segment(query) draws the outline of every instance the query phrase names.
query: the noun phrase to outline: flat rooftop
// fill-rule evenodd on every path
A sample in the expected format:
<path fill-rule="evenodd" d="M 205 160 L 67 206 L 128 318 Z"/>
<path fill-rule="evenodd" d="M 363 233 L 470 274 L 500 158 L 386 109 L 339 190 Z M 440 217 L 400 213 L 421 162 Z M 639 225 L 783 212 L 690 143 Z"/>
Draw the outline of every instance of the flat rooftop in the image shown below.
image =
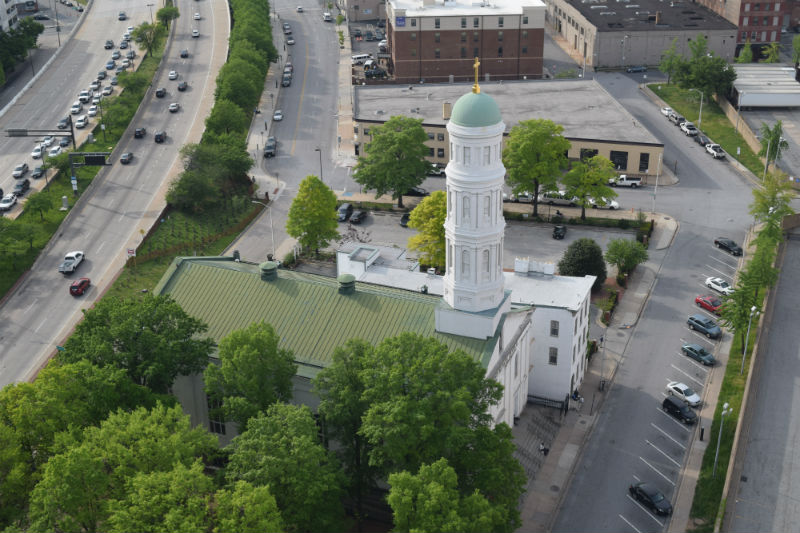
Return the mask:
<path fill-rule="evenodd" d="M 447 1 L 437 0 L 425 6 L 422 0 L 388 0 L 393 5 L 395 10 L 405 10 L 405 17 L 442 16 L 457 16 L 461 15 L 468 16 L 517 15 L 522 15 L 524 7 L 536 7 L 545 8 L 545 3 L 539 0 L 495 0 L 485 2 L 473 0 L 459 0 Z"/>
<path fill-rule="evenodd" d="M 481 82 L 481 91 L 493 97 L 498 104 L 506 125 L 506 134 L 521 120 L 548 119 L 564 127 L 564 136 L 569 139 L 663 146 L 663 144 L 618 103 L 603 87 L 593 80 L 520 80 L 497 82 Z M 354 115 L 356 121 L 384 122 L 396 114 L 421 119 L 425 126 L 445 126 L 448 121 L 443 118 L 443 103 L 454 104 L 461 96 L 471 91 L 472 83 L 455 83 L 451 84 L 365 86 L 355 86 Z"/>
<path fill-rule="evenodd" d="M 737 26 L 710 10 L 698 4 L 685 1 L 639 0 L 567 0 L 567 3 L 576 9 L 592 24 L 596 27 L 598 32 L 625 31 L 674 31 L 728 30 L 732 32 L 731 39 L 737 36 Z M 660 12 L 659 23 L 655 21 L 657 12 Z"/>

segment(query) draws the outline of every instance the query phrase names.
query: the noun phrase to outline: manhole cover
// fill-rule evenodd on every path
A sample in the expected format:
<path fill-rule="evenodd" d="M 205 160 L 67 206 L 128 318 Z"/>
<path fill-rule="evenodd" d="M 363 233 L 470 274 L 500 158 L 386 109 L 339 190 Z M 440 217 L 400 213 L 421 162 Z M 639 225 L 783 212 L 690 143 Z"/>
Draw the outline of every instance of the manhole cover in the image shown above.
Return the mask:
<path fill-rule="evenodd" d="M 551 485 L 550 490 L 554 492 L 558 492 L 560 489 L 560 487 L 556 485 Z"/>
<path fill-rule="evenodd" d="M 740 478 L 742 482 L 747 482 L 748 480 L 747 476 L 743 475 Z"/>

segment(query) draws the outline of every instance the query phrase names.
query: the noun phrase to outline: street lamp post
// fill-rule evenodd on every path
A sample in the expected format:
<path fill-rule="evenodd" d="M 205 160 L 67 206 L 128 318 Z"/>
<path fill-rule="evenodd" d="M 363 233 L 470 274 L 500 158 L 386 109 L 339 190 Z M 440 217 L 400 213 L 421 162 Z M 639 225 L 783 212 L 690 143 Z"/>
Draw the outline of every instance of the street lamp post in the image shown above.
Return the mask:
<path fill-rule="evenodd" d="M 747 332 L 742 359 L 741 367 L 740 372 L 742 376 L 746 357 L 751 326 L 752 320 L 754 316 L 758 316 L 759 313 L 756 306 L 752 306 L 750 310 Z"/>
<path fill-rule="evenodd" d="M 768 138 L 768 143 L 766 152 L 764 172 L 763 174 L 762 181 L 765 179 L 768 166 L 769 162 L 769 158 L 771 145 L 771 138 Z"/>
<path fill-rule="evenodd" d="M 254 200 L 251 200 L 251 203 L 259 204 L 263 206 L 268 209 L 270 218 L 270 225 L 271 237 L 272 247 L 271 249 L 272 253 L 270 254 L 274 259 L 275 250 L 275 246 L 274 231 L 272 215 L 272 210 L 270 206 L 262 202 Z"/>
<path fill-rule="evenodd" d="M 624 35 L 623 39 L 620 42 L 621 46 L 621 50 L 622 68 L 624 71 L 625 67 L 625 46 L 626 40 L 631 37 L 628 35 Z"/>
<path fill-rule="evenodd" d="M 722 430 L 724 421 L 724 416 L 730 413 L 732 410 L 727 402 L 723 404 L 723 409 L 721 413 L 720 426 L 713 468 L 712 477 L 716 477 L 715 476 L 718 460 Z"/>
<path fill-rule="evenodd" d="M 151 25 L 154 25 L 153 15 L 152 8 L 154 5 L 153 3 L 150 3 L 146 4 L 150 11 L 151 23 Z"/>
<path fill-rule="evenodd" d="M 322 164 L 322 160 L 321 149 L 319 148 L 315 148 L 315 151 L 319 153 L 319 161 L 320 175 L 320 179 L 324 184 L 323 173 Z"/>
<path fill-rule="evenodd" d="M 702 113 L 704 96 L 702 91 L 697 89 L 692 88 L 688 90 L 691 91 L 695 91 L 699 93 L 700 95 L 700 105 L 698 123 L 698 129 L 702 128 L 701 127 L 702 119 Z"/>

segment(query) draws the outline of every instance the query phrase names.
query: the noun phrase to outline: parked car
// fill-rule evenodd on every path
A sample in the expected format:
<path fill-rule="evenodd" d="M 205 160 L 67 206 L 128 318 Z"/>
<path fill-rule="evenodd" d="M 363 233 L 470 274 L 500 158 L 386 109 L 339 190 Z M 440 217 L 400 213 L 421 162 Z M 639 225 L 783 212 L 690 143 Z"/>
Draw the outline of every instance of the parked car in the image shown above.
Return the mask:
<path fill-rule="evenodd" d="M 72 142 L 70 136 L 64 136 L 60 138 L 58 145 L 63 148 L 63 147 L 67 147 Z"/>
<path fill-rule="evenodd" d="M 552 238 L 558 240 L 562 240 L 566 235 L 567 231 L 567 227 L 563 225 L 556 225 L 553 229 Z"/>
<path fill-rule="evenodd" d="M 29 168 L 28 163 L 22 163 L 13 168 L 12 176 L 17 179 L 22 178 L 28 172 Z"/>
<path fill-rule="evenodd" d="M 79 114 L 82 110 L 82 103 L 79 101 L 75 101 L 72 105 L 70 109 L 70 113 L 74 115 Z"/>
<path fill-rule="evenodd" d="M 741 256 L 743 252 L 742 248 L 731 239 L 726 237 L 719 237 L 714 240 L 714 245 L 718 248 L 727 252 L 734 256 Z"/>
<path fill-rule="evenodd" d="M 402 196 L 417 197 L 427 197 L 430 193 L 426 190 L 420 187 L 412 187 L 405 192 Z"/>
<path fill-rule="evenodd" d="M 94 80 L 90 85 L 90 89 L 93 91 L 97 91 L 101 88 L 101 84 L 99 80 Z"/>
<path fill-rule="evenodd" d="M 0 211 L 8 211 L 17 203 L 17 199 L 16 195 L 12 193 L 8 193 L 0 199 Z"/>
<path fill-rule="evenodd" d="M 693 123 L 686 121 L 681 126 L 681 130 L 688 136 L 694 136 L 699 134 L 699 131 Z"/>
<path fill-rule="evenodd" d="M 612 187 L 625 187 L 636 188 L 642 186 L 642 180 L 640 177 L 628 176 L 626 174 L 622 174 L 615 178 L 609 178 L 609 185 Z"/>
<path fill-rule="evenodd" d="M 55 147 L 51 148 L 48 154 L 48 157 L 55 157 L 61 154 L 62 153 L 62 149 L 60 145 Z"/>
<path fill-rule="evenodd" d="M 577 198 L 567 196 L 565 191 L 561 190 L 557 190 L 555 191 L 548 191 L 543 193 L 538 196 L 538 202 L 542 204 L 565 206 L 576 206 Z M 521 199 L 517 201 L 522 201 Z"/>
<path fill-rule="evenodd" d="M 721 328 L 711 319 L 701 314 L 696 314 L 688 317 L 687 322 L 689 329 L 699 332 L 709 338 L 716 339 L 720 338 L 722 334 Z"/>
<path fill-rule="evenodd" d="M 665 116 L 665 117 L 669 117 L 674 111 L 671 107 L 665 106 L 660 109 L 661 114 Z"/>
<path fill-rule="evenodd" d="M 710 139 L 701 133 L 693 137 L 693 140 L 698 144 L 703 147 L 711 143 Z"/>
<path fill-rule="evenodd" d="M 120 51 L 116 50 L 112 52 L 111 60 L 116 60 L 120 59 L 121 55 Z"/>
<path fill-rule="evenodd" d="M 32 172 L 31 177 L 35 179 L 36 179 L 40 178 L 44 176 L 45 172 L 44 168 L 41 166 L 36 166 Z"/>
<path fill-rule="evenodd" d="M 41 159 L 44 148 L 41 144 L 37 144 L 34 148 L 30 155 L 34 159 Z"/>
<path fill-rule="evenodd" d="M 705 280 L 705 285 L 711 289 L 726 295 L 730 295 L 733 293 L 734 289 L 728 282 L 720 278 L 716 277 L 710 277 Z"/>
<path fill-rule="evenodd" d="M 674 123 L 674 124 L 679 126 L 679 125 L 684 123 L 686 120 L 683 116 L 677 113 L 673 112 L 669 117 L 669 120 Z"/>
<path fill-rule="evenodd" d="M 588 200 L 589 205 L 593 208 L 600 208 L 604 209 L 615 210 L 619 209 L 619 205 L 618 202 L 612 199 L 606 199 L 605 197 L 601 197 L 599 200 L 589 197 Z"/>
<path fill-rule="evenodd" d="M 277 141 L 275 136 L 269 136 L 264 147 L 264 157 L 267 158 L 276 156 L 277 150 Z"/>
<path fill-rule="evenodd" d="M 688 386 L 681 382 L 670 382 L 666 388 L 667 393 L 683 401 L 691 407 L 696 407 L 700 405 L 701 399 L 699 395 Z"/>
<path fill-rule="evenodd" d="M 123 50 L 128 48 L 129 44 L 128 45 L 128 40 L 122 40 L 120 43 L 119 48 Z"/>
<path fill-rule="evenodd" d="M 69 126 L 71 118 L 68 115 L 67 117 L 60 119 L 57 125 L 58 130 L 59 129 L 65 129 L 69 128 Z"/>
<path fill-rule="evenodd" d="M 105 66 L 106 70 L 112 70 L 115 68 L 116 64 L 117 63 L 113 60 L 109 60 L 106 64 Z"/>
<path fill-rule="evenodd" d="M 88 116 L 93 117 L 97 115 L 98 111 L 98 106 L 96 105 L 91 105 L 87 112 Z"/>
<path fill-rule="evenodd" d="M 134 129 L 134 138 L 143 138 L 146 134 L 146 128 L 142 127 L 139 127 Z"/>
<path fill-rule="evenodd" d="M 339 206 L 337 213 L 337 220 L 340 222 L 345 222 L 349 219 L 353 212 L 353 208 L 352 204 L 348 203 L 344 203 Z"/>
<path fill-rule="evenodd" d="M 724 159 L 726 155 L 722 148 L 717 144 L 707 144 L 706 147 L 706 151 L 716 159 Z"/>
<path fill-rule="evenodd" d="M 123 164 L 128 164 L 132 161 L 133 157 L 133 153 L 131 152 L 124 152 L 120 157 L 120 163 Z"/>
<path fill-rule="evenodd" d="M 85 128 L 88 124 L 88 119 L 87 115 L 80 115 L 82 116 L 78 117 L 75 123 L 75 128 L 80 129 L 81 129 Z"/>
<path fill-rule="evenodd" d="M 89 278 L 80 278 L 72 282 L 69 289 L 70 294 L 74 296 L 78 296 L 83 295 L 90 286 L 91 283 Z"/>
<path fill-rule="evenodd" d="M 633 498 L 658 515 L 662 515 L 666 516 L 672 513 L 672 505 L 660 491 L 650 484 L 644 482 L 640 482 L 629 486 L 629 493 Z"/>
<path fill-rule="evenodd" d="M 401 216 L 399 224 L 403 227 L 407 227 L 410 218 L 410 214 L 409 213 L 405 213 Z"/>
<path fill-rule="evenodd" d="M 103 88 L 102 93 L 103 96 L 108 96 L 112 94 L 114 89 L 113 90 L 113 86 L 110 85 Z"/>
<path fill-rule="evenodd" d="M 30 180 L 26 178 L 16 182 L 14 187 L 11 192 L 18 198 L 22 197 L 30 188 Z"/>
<path fill-rule="evenodd" d="M 357 210 L 353 212 L 350 218 L 350 224 L 361 224 L 366 218 L 367 212 L 363 210 Z"/>
<path fill-rule="evenodd" d="M 132 49 L 126 52 L 126 58 L 129 60 L 133 60 L 136 56 L 136 52 Z"/>
<path fill-rule="evenodd" d="M 681 349 L 684 354 L 706 366 L 714 366 L 716 362 L 715 358 L 704 348 L 697 344 L 689 343 L 691 344 L 684 344 Z"/>
<path fill-rule="evenodd" d="M 720 299 L 713 295 L 700 295 L 695 298 L 695 303 L 700 307 L 717 315 L 720 315 L 720 309 L 723 303 Z"/>
<path fill-rule="evenodd" d="M 697 419 L 697 414 L 688 407 L 683 401 L 672 396 L 667 396 L 662 403 L 662 409 L 667 413 L 674 417 L 685 424 L 694 424 Z"/>
<path fill-rule="evenodd" d="M 626 71 L 629 73 L 640 73 L 647 72 L 647 67 L 642 65 L 638 65 L 636 66 L 631 66 L 627 67 Z"/>

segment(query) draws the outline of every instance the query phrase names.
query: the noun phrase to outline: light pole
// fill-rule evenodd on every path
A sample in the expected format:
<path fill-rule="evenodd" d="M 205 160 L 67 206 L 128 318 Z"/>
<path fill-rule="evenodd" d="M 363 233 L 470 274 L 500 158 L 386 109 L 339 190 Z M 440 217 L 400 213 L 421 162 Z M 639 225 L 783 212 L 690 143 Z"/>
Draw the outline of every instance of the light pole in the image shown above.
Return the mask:
<path fill-rule="evenodd" d="M 56 30 L 58 42 L 58 43 L 59 48 L 61 44 L 60 41 L 60 25 L 58 17 L 58 11 L 56 2 L 53 0 L 54 11 L 55 15 L 56 25 Z"/>
<path fill-rule="evenodd" d="M 621 50 L 622 68 L 624 71 L 625 67 L 625 46 L 626 40 L 631 37 L 628 35 L 624 35 L 623 39 L 620 42 L 621 46 Z"/>
<path fill-rule="evenodd" d="M 699 93 L 700 95 L 700 105 L 698 123 L 698 129 L 702 128 L 701 127 L 702 119 L 702 112 L 704 96 L 702 91 L 697 89 L 691 88 L 690 87 L 689 91 L 695 91 Z"/>
<path fill-rule="evenodd" d="M 154 25 L 153 15 L 152 8 L 154 5 L 153 3 L 150 3 L 146 4 L 150 11 L 151 23 L 151 25 Z"/>
<path fill-rule="evenodd" d="M 721 413 L 720 426 L 715 456 L 712 474 L 712 477 L 716 477 L 715 476 L 718 460 L 719 451 L 722 431 L 724 420 L 724 416 L 730 413 L 732 410 L 727 402 L 723 404 L 723 409 Z"/>
<path fill-rule="evenodd" d="M 740 372 L 742 376 L 746 357 L 752 320 L 754 316 L 758 316 L 759 314 L 756 306 L 752 306 L 750 310 L 747 332 L 742 359 L 741 367 Z"/>
<path fill-rule="evenodd" d="M 324 183 L 323 175 L 322 162 L 321 149 L 319 148 L 315 148 L 315 151 L 319 153 L 319 160 L 320 176 L 320 180 Z"/>
<path fill-rule="evenodd" d="M 769 162 L 769 158 L 771 145 L 771 138 L 768 138 L 768 143 L 766 152 L 764 172 L 762 178 L 762 182 L 765 178 Z"/>
<path fill-rule="evenodd" d="M 274 260 L 275 248 L 274 230 L 273 223 L 272 214 L 272 210 L 270 206 L 264 203 L 259 201 L 251 200 L 251 203 L 259 204 L 263 206 L 268 209 L 270 218 L 270 225 L 271 235 L 272 249 L 271 247 L 272 252 L 270 255 Z"/>

